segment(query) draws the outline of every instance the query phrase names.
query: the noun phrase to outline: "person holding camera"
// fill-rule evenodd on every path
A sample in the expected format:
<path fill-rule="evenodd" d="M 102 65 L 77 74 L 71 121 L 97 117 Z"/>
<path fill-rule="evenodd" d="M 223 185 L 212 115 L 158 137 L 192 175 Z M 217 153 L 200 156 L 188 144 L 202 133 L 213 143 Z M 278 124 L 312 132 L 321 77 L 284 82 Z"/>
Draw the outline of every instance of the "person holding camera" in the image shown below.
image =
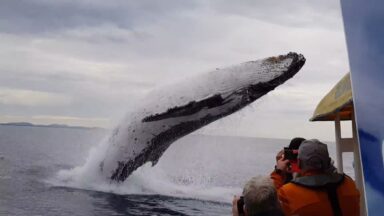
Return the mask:
<path fill-rule="evenodd" d="M 244 187 L 243 192 L 241 197 L 235 196 L 232 203 L 232 212 L 233 216 L 283 216 L 282 210 L 278 202 L 276 190 L 271 179 L 267 177 L 262 177 L 254 177 L 248 181 Z"/>
<path fill-rule="evenodd" d="M 275 171 L 270 175 L 277 190 L 278 197 L 284 213 L 286 215 L 317 216 L 342 216 L 357 216 L 360 212 L 360 208 L 359 204 L 360 194 L 353 180 L 348 175 L 336 173 L 328 153 L 327 145 L 315 139 L 303 141 L 298 150 L 297 161 L 299 170 L 297 176 L 292 179 L 289 183 L 284 184 L 284 173 L 288 172 L 289 162 L 285 154 L 277 161 Z"/>
<path fill-rule="evenodd" d="M 279 177 L 279 179 L 281 175 L 283 178 L 282 184 L 285 184 L 289 182 L 297 175 L 299 171 L 297 161 L 298 150 L 301 143 L 306 140 L 305 139 L 301 137 L 296 137 L 291 140 L 289 145 L 279 152 L 276 157 L 276 162 L 279 161 L 285 154 L 285 158 L 289 160 L 288 164 L 287 169 L 281 171 Z M 272 174 L 271 176 L 272 180 L 274 177 Z M 276 165 L 275 167 L 275 172 L 276 170 Z"/>

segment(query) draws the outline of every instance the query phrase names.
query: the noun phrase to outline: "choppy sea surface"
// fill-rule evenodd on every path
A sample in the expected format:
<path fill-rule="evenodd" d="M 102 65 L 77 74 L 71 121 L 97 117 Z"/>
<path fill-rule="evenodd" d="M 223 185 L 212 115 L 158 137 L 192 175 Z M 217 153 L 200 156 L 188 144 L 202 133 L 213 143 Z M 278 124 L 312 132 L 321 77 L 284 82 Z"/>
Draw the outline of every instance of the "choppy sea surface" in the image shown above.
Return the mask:
<path fill-rule="evenodd" d="M 231 215 L 231 207 L 230 203 L 233 195 L 241 193 L 242 187 L 247 180 L 253 176 L 260 175 L 268 175 L 274 167 L 275 156 L 278 151 L 288 144 L 289 140 L 222 136 L 212 136 L 193 134 L 185 137 L 172 144 L 155 167 L 147 163 L 132 174 L 123 184 L 115 185 L 108 182 L 101 183 L 94 180 L 92 172 L 88 175 L 82 174 L 80 180 L 76 179 L 78 171 L 87 160 L 90 154 L 107 135 L 109 131 L 92 129 L 56 128 L 21 126 L 0 126 L 0 215 L 15 215 L 19 216 L 48 215 L 62 216 L 67 215 L 81 216 L 96 215 Z M 352 155 L 345 155 L 344 167 L 347 173 L 353 176 Z M 334 144 L 329 143 L 330 154 L 334 156 Z"/>

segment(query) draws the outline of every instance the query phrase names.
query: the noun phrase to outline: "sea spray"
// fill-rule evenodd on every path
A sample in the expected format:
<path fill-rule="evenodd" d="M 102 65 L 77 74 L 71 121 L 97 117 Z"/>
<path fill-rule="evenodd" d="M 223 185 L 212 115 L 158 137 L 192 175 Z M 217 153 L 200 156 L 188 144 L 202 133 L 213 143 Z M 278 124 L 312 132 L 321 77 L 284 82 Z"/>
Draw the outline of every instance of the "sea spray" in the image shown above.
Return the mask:
<path fill-rule="evenodd" d="M 101 185 L 110 184 L 106 180 L 100 173 L 99 168 L 99 164 L 102 159 L 105 155 L 105 152 L 108 147 L 109 143 L 108 144 L 108 139 L 105 139 L 96 146 L 91 148 L 90 152 L 84 165 L 80 166 L 67 170 L 62 170 L 57 173 L 57 179 L 63 183 L 68 186 L 79 188 L 90 189 L 95 189 Z"/>
<path fill-rule="evenodd" d="M 224 177 L 235 168 L 230 166 L 231 161 L 223 162 L 222 159 L 229 154 L 228 150 L 217 152 L 219 146 L 223 147 L 228 146 L 215 139 L 211 140 L 204 139 L 197 136 L 191 136 L 190 138 L 182 139 L 166 152 L 162 160 L 160 160 L 157 166 L 152 167 L 150 163 L 145 164 L 134 172 L 125 182 L 119 183 L 112 182 L 101 175 L 98 169 L 98 163 L 105 153 L 106 145 L 110 145 L 107 139 L 91 149 L 85 164 L 71 169 L 59 171 L 55 177 L 48 182 L 55 186 L 60 186 L 105 192 L 117 194 L 158 194 L 168 196 L 225 202 L 230 202 L 233 195 L 241 193 L 241 186 L 243 181 L 241 175 L 236 172 L 238 183 L 233 184 L 230 176 Z M 180 161 L 180 156 L 185 159 Z"/>

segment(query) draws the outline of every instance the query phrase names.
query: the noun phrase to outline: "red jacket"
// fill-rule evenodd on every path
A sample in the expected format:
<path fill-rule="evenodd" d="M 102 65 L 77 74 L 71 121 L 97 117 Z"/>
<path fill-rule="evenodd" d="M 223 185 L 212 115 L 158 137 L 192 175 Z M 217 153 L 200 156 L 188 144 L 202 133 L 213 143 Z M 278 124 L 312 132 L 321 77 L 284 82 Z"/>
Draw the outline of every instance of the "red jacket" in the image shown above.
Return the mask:
<path fill-rule="evenodd" d="M 335 194 L 337 194 L 338 205 L 343 216 L 358 216 L 360 213 L 360 194 L 355 185 L 354 181 L 349 176 L 338 174 L 327 175 L 319 173 L 306 173 L 300 177 L 296 178 L 289 183 L 283 185 L 284 177 L 276 172 L 272 172 L 271 178 L 274 182 L 276 188 L 278 192 L 278 197 L 285 215 L 316 216 L 333 216 L 332 202 L 331 202 L 325 185 L 337 185 Z"/>

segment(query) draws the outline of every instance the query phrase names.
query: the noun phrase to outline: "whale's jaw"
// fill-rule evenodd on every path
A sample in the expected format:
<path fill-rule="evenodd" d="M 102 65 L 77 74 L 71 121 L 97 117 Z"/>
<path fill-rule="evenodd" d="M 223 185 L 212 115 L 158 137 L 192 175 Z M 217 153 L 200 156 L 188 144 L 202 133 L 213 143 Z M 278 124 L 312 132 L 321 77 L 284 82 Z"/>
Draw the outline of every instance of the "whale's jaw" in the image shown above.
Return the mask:
<path fill-rule="evenodd" d="M 110 139 L 110 146 L 104 160 L 100 165 L 101 171 L 109 178 L 113 181 L 120 182 L 124 181 L 132 172 L 145 163 L 151 161 L 154 166 L 165 151 L 174 141 L 214 121 L 231 114 L 239 110 L 266 94 L 292 77 L 301 69 L 305 62 L 305 58 L 301 55 L 293 53 L 265 59 L 253 62 L 248 62 L 243 64 L 252 64 L 255 63 L 254 70 L 259 72 L 259 76 L 267 76 L 271 72 L 270 79 L 263 78 L 261 82 L 255 82 L 244 85 L 235 86 L 227 92 L 210 92 L 211 96 L 203 98 L 197 98 L 186 103 L 171 107 L 161 112 L 154 112 L 149 114 L 138 111 L 133 121 L 123 127 L 116 128 Z M 222 70 L 228 70 L 223 75 L 231 74 L 229 70 L 236 68 L 242 70 L 242 65 Z M 253 69 L 249 65 L 245 65 L 244 69 Z M 218 77 L 221 75 L 220 71 L 215 71 Z M 255 67 L 263 67 L 262 71 Z M 158 101 L 158 103 L 166 103 L 166 101 Z M 250 73 L 255 80 L 255 74 Z M 231 83 L 231 78 L 226 80 Z M 188 81 L 184 83 L 188 86 Z"/>

